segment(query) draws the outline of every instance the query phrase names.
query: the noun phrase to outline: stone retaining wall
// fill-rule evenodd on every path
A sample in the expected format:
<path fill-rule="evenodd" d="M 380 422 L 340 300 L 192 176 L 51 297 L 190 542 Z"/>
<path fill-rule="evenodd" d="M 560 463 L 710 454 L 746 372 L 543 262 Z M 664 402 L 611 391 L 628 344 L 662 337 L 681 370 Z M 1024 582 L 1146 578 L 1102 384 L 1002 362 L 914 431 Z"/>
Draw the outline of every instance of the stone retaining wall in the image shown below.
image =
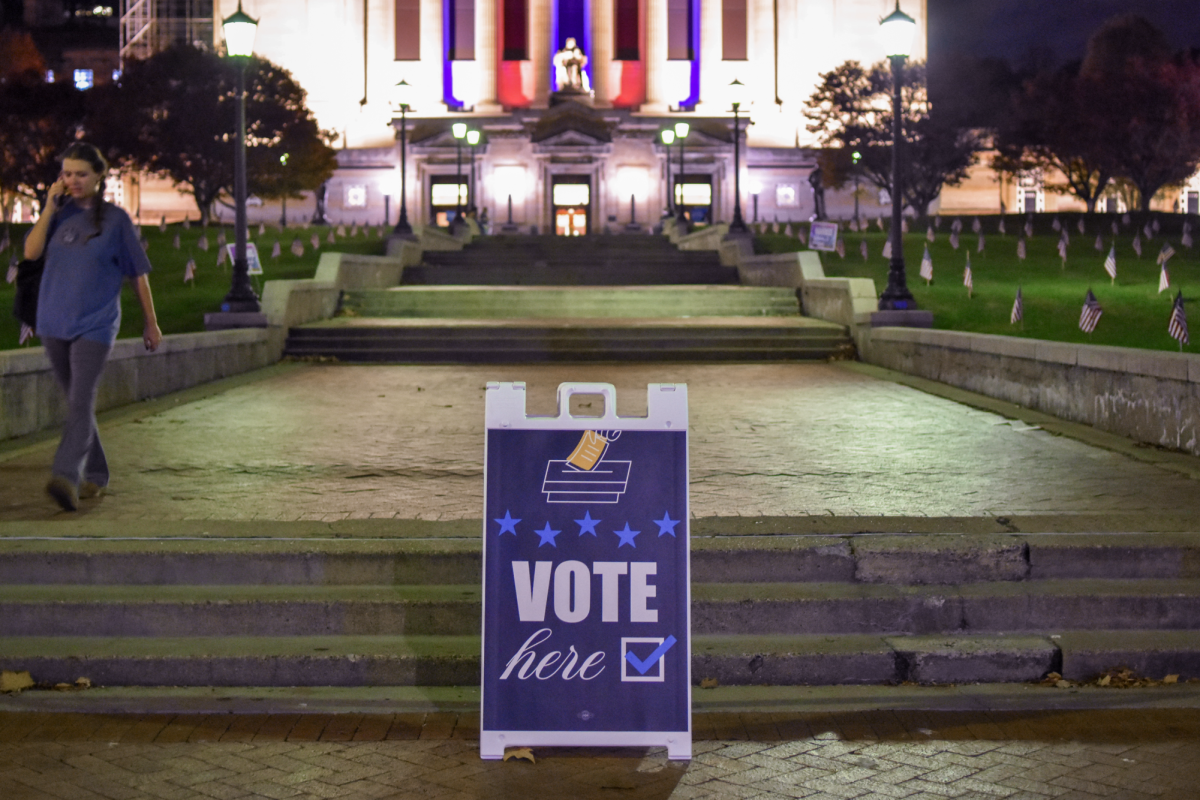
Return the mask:
<path fill-rule="evenodd" d="M 861 361 L 933 380 L 1088 425 L 1144 443 L 1200 455 L 1200 355 L 1055 342 L 1014 337 L 903 327 L 871 327 L 871 312 L 878 308 L 874 281 L 864 279 L 826 278 L 816 251 L 754 257 L 744 243 L 719 243 L 723 259 L 737 265 L 742 285 L 797 287 L 804 315 L 847 326 L 855 341 Z"/>

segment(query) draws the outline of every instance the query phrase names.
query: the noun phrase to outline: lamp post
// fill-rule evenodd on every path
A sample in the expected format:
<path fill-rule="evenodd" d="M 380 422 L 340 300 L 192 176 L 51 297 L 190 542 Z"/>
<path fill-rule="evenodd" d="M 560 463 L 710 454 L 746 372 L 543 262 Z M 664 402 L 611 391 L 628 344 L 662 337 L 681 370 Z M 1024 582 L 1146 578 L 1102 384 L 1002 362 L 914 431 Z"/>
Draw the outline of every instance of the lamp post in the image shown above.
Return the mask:
<path fill-rule="evenodd" d="M 661 139 L 666 149 L 666 158 L 665 162 L 666 168 L 667 202 L 666 214 L 663 219 L 674 217 L 673 186 L 671 180 L 670 147 L 675 139 L 675 134 L 673 129 L 668 128 L 661 131 Z"/>
<path fill-rule="evenodd" d="M 902 136 L 902 114 L 901 87 L 904 62 L 910 53 L 916 26 L 915 20 L 901 11 L 897 0 L 895 11 L 880 22 L 885 46 L 885 53 L 890 59 L 893 76 L 893 111 L 892 202 L 891 255 L 887 287 L 879 298 L 879 310 L 892 310 L 915 309 L 916 304 L 906 284 L 905 264 L 902 247 L 902 223 L 903 187 L 901 183 L 900 152 Z"/>
<path fill-rule="evenodd" d="M 476 195 L 475 166 L 475 157 L 476 147 L 479 143 L 481 134 L 479 130 L 469 130 L 466 134 L 466 140 L 471 149 L 469 156 L 467 207 L 468 212 L 479 205 Z"/>
<path fill-rule="evenodd" d="M 859 151 L 852 152 L 852 163 L 853 167 L 855 184 L 854 199 L 855 203 L 854 222 L 856 230 L 860 225 L 860 171 L 858 165 L 862 157 Z"/>
<path fill-rule="evenodd" d="M 683 197 L 685 177 L 684 166 L 684 144 L 690 130 L 690 125 L 686 122 L 677 122 L 674 126 L 674 134 L 679 143 L 680 157 L 679 179 L 680 189 L 680 196 L 676 208 L 676 222 L 685 225 L 689 223 L 685 214 Z"/>
<path fill-rule="evenodd" d="M 398 105 L 401 115 L 401 152 L 400 205 L 399 219 L 393 230 L 393 235 L 409 239 L 415 238 L 412 228 L 407 217 L 406 195 L 407 191 L 406 169 L 407 145 L 406 116 L 411 107 L 410 103 L 412 90 L 412 86 L 403 79 L 396 86 Z"/>
<path fill-rule="evenodd" d="M 234 159 L 235 176 L 234 187 L 235 211 L 235 254 L 232 269 L 231 287 L 221 304 L 221 311 L 237 313 L 260 312 L 261 306 L 250 282 L 247 255 L 247 225 L 246 210 L 247 188 L 246 149 L 245 75 L 249 60 L 252 55 L 257 22 L 242 11 L 240 0 L 237 11 L 222 22 L 222 26 L 228 55 L 235 60 L 238 68 L 236 115 L 237 125 Z"/>
<path fill-rule="evenodd" d="M 728 230 L 728 236 L 744 236 L 750 233 L 743 219 L 740 203 L 740 129 L 739 110 L 743 100 L 745 85 L 735 78 L 730 85 L 730 92 L 734 117 L 735 197 L 733 217 Z"/>
<path fill-rule="evenodd" d="M 753 198 L 753 221 L 756 225 L 758 222 L 758 206 L 759 196 L 763 188 L 760 180 L 752 180 L 750 185 L 749 190 Z"/>
<path fill-rule="evenodd" d="M 450 227 L 452 232 L 459 229 L 462 224 L 462 196 L 461 143 L 467 132 L 467 124 L 462 122 L 452 124 L 452 133 L 456 143 L 456 209 L 455 218 Z"/>

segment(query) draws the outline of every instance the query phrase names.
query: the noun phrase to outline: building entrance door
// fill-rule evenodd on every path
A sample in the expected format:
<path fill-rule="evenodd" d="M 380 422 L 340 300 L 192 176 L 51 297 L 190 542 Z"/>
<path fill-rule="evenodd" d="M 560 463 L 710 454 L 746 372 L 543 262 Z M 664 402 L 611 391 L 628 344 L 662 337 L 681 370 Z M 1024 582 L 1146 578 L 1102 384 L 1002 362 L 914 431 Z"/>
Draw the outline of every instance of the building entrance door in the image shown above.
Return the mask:
<path fill-rule="evenodd" d="M 561 175 L 553 177 L 552 188 L 552 200 L 555 234 L 561 236 L 581 236 L 590 232 L 590 177 L 585 175 Z"/>

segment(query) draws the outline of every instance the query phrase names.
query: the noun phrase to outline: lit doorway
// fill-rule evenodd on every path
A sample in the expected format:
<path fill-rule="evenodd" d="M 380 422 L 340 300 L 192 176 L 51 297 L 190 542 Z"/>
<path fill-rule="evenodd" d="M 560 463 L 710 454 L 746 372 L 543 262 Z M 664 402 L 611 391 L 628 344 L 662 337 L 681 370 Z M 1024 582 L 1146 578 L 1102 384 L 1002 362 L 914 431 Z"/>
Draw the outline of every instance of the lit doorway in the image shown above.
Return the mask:
<path fill-rule="evenodd" d="M 686 217 L 693 226 L 702 226 L 710 224 L 712 220 L 712 176 L 707 174 L 686 174 L 682 176 L 675 176 L 675 203 L 677 209 L 682 209 Z"/>
<path fill-rule="evenodd" d="M 581 236 L 590 233 L 590 180 L 589 176 L 573 175 L 563 175 L 553 177 L 552 190 L 552 202 L 554 217 L 555 234 L 559 236 Z"/>
<path fill-rule="evenodd" d="M 447 228 L 455 217 L 460 206 L 466 212 L 467 192 L 467 186 L 465 179 L 460 183 L 457 175 L 436 175 L 431 177 L 429 206 L 431 213 L 430 223 L 438 227 Z"/>

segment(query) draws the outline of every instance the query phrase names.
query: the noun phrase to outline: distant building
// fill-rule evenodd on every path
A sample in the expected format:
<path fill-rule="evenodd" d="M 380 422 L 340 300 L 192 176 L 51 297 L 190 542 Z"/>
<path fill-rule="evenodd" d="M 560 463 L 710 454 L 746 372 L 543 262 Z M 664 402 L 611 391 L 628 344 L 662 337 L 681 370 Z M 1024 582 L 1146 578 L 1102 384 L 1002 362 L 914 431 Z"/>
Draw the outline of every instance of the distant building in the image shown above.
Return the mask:
<path fill-rule="evenodd" d="M 399 115 L 396 86 L 402 79 L 412 86 L 407 204 L 411 222 L 443 222 L 453 214 L 459 194 L 487 211 L 495 226 L 511 220 L 519 227 L 568 233 L 658 222 L 673 190 L 696 222 L 730 220 L 733 206 L 733 120 L 727 87 L 736 78 L 747 87 L 743 117 L 742 206 L 748 221 L 756 204 L 761 221 L 809 219 L 814 209 L 809 177 L 817 162 L 803 107 L 823 73 L 852 58 L 869 65 L 884 58 L 878 21 L 896 7 L 893 0 L 326 0 L 243 0 L 243 10 L 260 21 L 255 51 L 293 72 L 321 126 L 338 132 L 341 168 L 326 188 L 330 218 L 379 221 L 388 207 L 393 223 L 399 203 Z M 925 58 L 925 0 L 904 0 L 902 8 L 919 21 L 914 58 Z M 659 132 L 681 120 L 691 125 L 679 167 L 680 146 L 664 147 Z M 827 195 L 830 216 L 849 217 L 853 208 L 852 189 Z M 475 152 L 452 137 L 451 124 L 460 120 L 483 134 Z M 216 0 L 213 4 L 214 37 L 220 38 L 219 21 L 237 9 L 237 0 Z M 126 0 L 122 17 L 122 51 L 137 41 L 125 23 L 142 3 Z M 572 38 L 580 52 L 554 58 Z M 864 202 L 864 213 L 878 212 L 877 196 Z"/>

